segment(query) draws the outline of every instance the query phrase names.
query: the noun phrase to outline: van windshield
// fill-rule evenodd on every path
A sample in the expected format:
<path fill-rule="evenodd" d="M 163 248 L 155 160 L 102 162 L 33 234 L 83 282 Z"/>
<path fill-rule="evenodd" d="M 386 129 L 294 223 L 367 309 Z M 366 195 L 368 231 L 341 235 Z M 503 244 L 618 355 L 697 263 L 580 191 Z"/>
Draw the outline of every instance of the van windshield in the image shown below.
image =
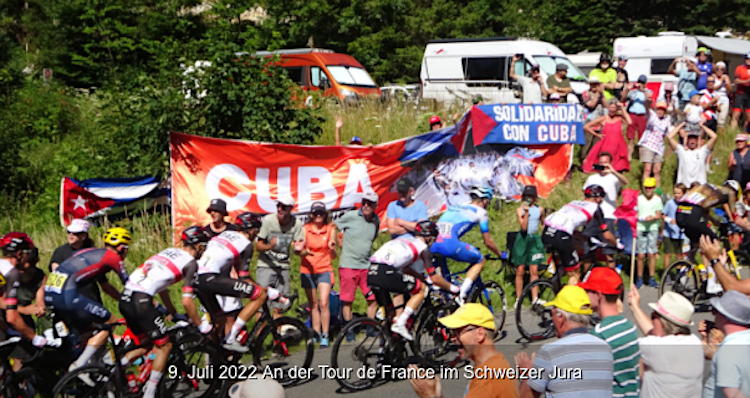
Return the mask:
<path fill-rule="evenodd" d="M 586 76 L 567 58 L 563 56 L 546 56 L 534 55 L 534 58 L 538 63 L 541 69 L 549 76 L 553 75 L 556 71 L 556 64 L 563 64 L 568 66 L 567 77 L 572 81 L 579 81 L 586 82 Z"/>
<path fill-rule="evenodd" d="M 347 85 L 365 87 L 377 87 L 376 83 L 375 83 L 364 68 L 336 65 L 327 65 L 328 70 L 332 75 L 333 79 L 340 84 Z"/>

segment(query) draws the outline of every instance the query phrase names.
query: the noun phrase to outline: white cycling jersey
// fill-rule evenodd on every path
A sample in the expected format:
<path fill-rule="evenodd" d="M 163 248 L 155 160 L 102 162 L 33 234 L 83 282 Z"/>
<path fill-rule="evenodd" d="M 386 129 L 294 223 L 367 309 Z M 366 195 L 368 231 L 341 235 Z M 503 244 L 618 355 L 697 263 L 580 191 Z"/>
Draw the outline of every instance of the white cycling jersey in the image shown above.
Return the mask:
<path fill-rule="evenodd" d="M 599 205 L 595 202 L 577 201 L 573 201 L 563 206 L 562 208 L 546 217 L 544 222 L 546 226 L 565 232 L 572 235 L 578 227 L 586 225 L 590 220 L 598 215 L 599 218 L 603 218 Z"/>
<path fill-rule="evenodd" d="M 211 239 L 208 244 L 204 253 L 198 261 L 198 275 L 213 273 L 221 273 L 225 268 L 233 266 L 240 258 L 243 252 L 252 242 L 239 232 L 231 231 L 225 231 Z"/>
<path fill-rule="evenodd" d="M 187 252 L 183 250 L 175 248 L 168 248 L 149 258 L 137 269 L 130 275 L 125 285 L 125 289 L 135 292 L 141 292 L 153 296 L 179 281 L 186 276 L 184 292 L 192 292 L 192 275 L 195 271 L 196 266 L 194 257 Z"/>
<path fill-rule="evenodd" d="M 422 251 L 427 249 L 426 243 L 415 237 L 408 235 L 404 235 L 386 243 L 370 257 L 370 263 L 384 264 L 400 270 L 407 266 L 411 266 L 415 270 L 423 270 L 424 266 L 421 256 Z"/>

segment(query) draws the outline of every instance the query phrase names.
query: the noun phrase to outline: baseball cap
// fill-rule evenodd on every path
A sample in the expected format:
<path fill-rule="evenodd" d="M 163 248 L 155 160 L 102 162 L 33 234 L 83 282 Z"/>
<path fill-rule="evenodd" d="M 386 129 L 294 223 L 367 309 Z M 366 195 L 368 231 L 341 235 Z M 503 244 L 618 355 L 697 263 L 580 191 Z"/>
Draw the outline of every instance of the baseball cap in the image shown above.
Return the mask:
<path fill-rule="evenodd" d="M 674 83 L 672 82 L 667 82 L 666 84 L 665 82 L 664 89 L 666 91 L 674 91 Z"/>
<path fill-rule="evenodd" d="M 365 200 L 376 203 L 378 202 L 378 195 L 373 191 L 369 190 L 362 193 L 362 200 L 364 201 Z"/>
<path fill-rule="evenodd" d="M 667 291 L 659 299 L 657 303 L 649 303 L 648 305 L 656 312 L 663 317 L 678 325 L 689 326 L 693 324 L 690 319 L 694 313 L 694 306 L 689 300 L 682 295 L 671 291 Z"/>
<path fill-rule="evenodd" d="M 667 109 L 667 103 L 663 101 L 660 101 L 656 103 L 656 109 Z"/>
<path fill-rule="evenodd" d="M 453 329 L 458 329 L 470 325 L 477 326 L 492 330 L 496 329 L 494 318 L 489 309 L 483 305 L 478 303 L 466 303 L 452 314 L 438 319 L 439 322 L 448 328 Z"/>
<path fill-rule="evenodd" d="M 87 233 L 89 229 L 90 225 L 88 221 L 81 219 L 73 219 L 66 229 L 67 232 L 76 234 L 81 233 Z"/>
<path fill-rule="evenodd" d="M 532 64 L 530 70 L 531 71 L 538 71 L 540 70 L 540 66 L 537 64 Z"/>
<path fill-rule="evenodd" d="M 596 267 L 591 270 L 586 280 L 578 284 L 577 286 L 585 290 L 594 291 L 609 295 L 619 295 L 624 290 L 623 282 L 619 274 L 613 269 L 606 267 Z"/>
<path fill-rule="evenodd" d="M 691 131 L 686 135 L 690 138 L 694 137 L 698 137 L 700 136 L 700 132 L 696 131 Z"/>
<path fill-rule="evenodd" d="M 697 58 L 695 57 L 690 57 L 689 56 L 688 61 L 692 63 L 697 63 Z"/>
<path fill-rule="evenodd" d="M 747 52 L 745 55 L 745 59 L 750 59 L 750 52 Z"/>
<path fill-rule="evenodd" d="M 292 196 L 290 195 L 282 195 L 277 198 L 277 203 L 286 206 L 294 206 L 295 202 Z"/>
<path fill-rule="evenodd" d="M 588 295 L 584 289 L 578 286 L 564 286 L 553 300 L 543 305 L 546 307 L 552 306 L 571 313 L 585 315 L 589 315 L 593 313 Z"/>
<path fill-rule="evenodd" d="M 696 90 L 691 90 L 689 94 L 690 99 L 691 98 L 696 95 L 700 95 L 700 91 Z"/>
<path fill-rule="evenodd" d="M 750 182 L 748 182 L 745 187 L 745 191 L 746 191 L 750 190 Z"/>
<path fill-rule="evenodd" d="M 549 95 L 549 99 L 552 100 L 560 100 L 560 95 L 557 93 L 553 93 Z"/>
<path fill-rule="evenodd" d="M 234 384 L 229 390 L 228 394 L 229 398 L 285 398 L 285 392 L 283 386 L 275 380 L 271 378 L 261 378 L 255 379 L 248 379 L 242 382 Z"/>
<path fill-rule="evenodd" d="M 350 141 L 350 145 L 362 145 L 362 141 L 360 137 L 358 136 L 353 136 Z"/>
<path fill-rule="evenodd" d="M 710 53 L 708 49 L 705 47 L 699 47 L 696 52 L 696 54 L 698 54 L 702 52 L 706 53 L 706 54 Z"/>
<path fill-rule="evenodd" d="M 593 76 L 589 78 L 589 84 L 597 83 L 601 83 L 598 77 L 599 76 Z"/>
<path fill-rule="evenodd" d="M 412 181 L 407 178 L 402 178 L 397 184 L 397 191 L 401 193 L 406 193 L 410 189 L 414 188 L 414 185 Z"/>
<path fill-rule="evenodd" d="M 215 211 L 221 214 L 225 215 L 227 214 L 226 203 L 224 200 L 220 199 L 212 199 L 208 208 L 207 207 L 207 212 Z"/>
<path fill-rule="evenodd" d="M 721 61 L 720 61 L 715 64 L 715 65 L 717 68 L 720 67 L 726 68 L 727 66 L 725 62 Z"/>
<path fill-rule="evenodd" d="M 656 187 L 656 180 L 654 177 L 650 177 L 646 179 L 645 179 L 643 187 L 650 188 Z"/>
<path fill-rule="evenodd" d="M 441 120 L 439 116 L 435 115 L 434 115 L 430 118 L 429 123 L 430 125 L 434 124 L 441 123 Z"/>
<path fill-rule="evenodd" d="M 522 197 L 538 197 L 537 190 L 536 186 L 532 185 L 526 185 L 523 190 Z"/>
<path fill-rule="evenodd" d="M 320 211 L 324 212 L 328 212 L 327 211 L 325 204 L 321 202 L 314 202 L 311 207 L 311 208 L 310 212 L 313 213 L 320 212 Z"/>
<path fill-rule="evenodd" d="M 737 134 L 735 138 L 735 141 L 748 141 L 748 136 L 745 134 Z"/>
<path fill-rule="evenodd" d="M 734 324 L 743 325 L 750 325 L 750 297 L 735 290 L 728 290 L 720 297 L 715 297 L 710 299 L 710 303 L 714 309 L 723 315 Z"/>
<path fill-rule="evenodd" d="M 625 54 L 620 54 L 618 57 L 619 60 L 628 60 L 628 56 Z"/>
<path fill-rule="evenodd" d="M 645 83 L 647 82 L 647 78 L 646 75 L 641 75 L 639 76 L 637 81 L 640 83 Z"/>
<path fill-rule="evenodd" d="M 556 66 L 556 70 L 559 71 L 566 71 L 568 70 L 568 66 L 566 64 L 558 63 Z"/>

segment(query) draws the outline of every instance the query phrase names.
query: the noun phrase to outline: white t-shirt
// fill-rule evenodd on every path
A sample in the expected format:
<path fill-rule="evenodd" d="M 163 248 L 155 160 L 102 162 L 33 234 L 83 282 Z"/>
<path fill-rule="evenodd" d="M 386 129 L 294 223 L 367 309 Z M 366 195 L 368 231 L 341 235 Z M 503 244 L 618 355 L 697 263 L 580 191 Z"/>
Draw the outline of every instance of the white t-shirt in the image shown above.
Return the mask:
<path fill-rule="evenodd" d="M 641 389 L 641 398 L 677 398 L 700 397 L 702 392 L 702 382 L 705 362 L 701 342 L 697 336 L 692 335 L 674 335 L 662 337 L 650 336 L 639 339 L 641 355 L 645 368 Z"/>
<path fill-rule="evenodd" d="M 686 120 L 688 123 L 697 124 L 701 122 L 701 115 L 703 112 L 703 108 L 699 105 L 686 104 L 684 111 L 686 114 Z"/>
<path fill-rule="evenodd" d="M 707 183 L 706 158 L 710 155 L 711 151 L 705 145 L 695 150 L 688 150 L 679 144 L 674 154 L 678 157 L 678 168 L 677 183 L 681 183 L 690 188 L 692 183 L 697 181 L 701 184 Z"/>
<path fill-rule="evenodd" d="M 617 205 L 617 200 L 619 191 L 623 186 L 617 177 L 612 173 L 603 176 L 598 173 L 588 177 L 584 185 L 584 189 L 589 186 L 594 185 L 599 185 L 605 190 L 606 195 L 600 206 L 604 215 L 604 218 L 609 219 L 615 219 L 614 213 Z"/>
<path fill-rule="evenodd" d="M 539 83 L 534 82 L 531 78 L 523 76 L 517 76 L 517 82 L 521 85 L 523 92 L 523 104 L 542 104 L 542 93 L 541 88 Z"/>

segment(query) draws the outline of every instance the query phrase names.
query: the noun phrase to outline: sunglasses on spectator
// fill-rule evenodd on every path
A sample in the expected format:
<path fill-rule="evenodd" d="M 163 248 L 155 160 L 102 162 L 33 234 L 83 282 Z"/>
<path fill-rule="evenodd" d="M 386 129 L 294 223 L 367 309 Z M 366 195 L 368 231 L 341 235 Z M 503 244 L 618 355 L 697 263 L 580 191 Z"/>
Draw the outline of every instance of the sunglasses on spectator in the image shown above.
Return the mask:
<path fill-rule="evenodd" d="M 374 208 L 377 206 L 377 202 L 375 202 L 367 200 L 363 200 L 362 202 L 362 206 L 367 206 L 373 208 Z"/>
<path fill-rule="evenodd" d="M 290 210 L 294 207 L 293 206 L 289 206 L 281 204 L 278 204 L 277 208 L 278 207 L 280 209 L 289 211 Z"/>
<path fill-rule="evenodd" d="M 451 331 L 451 335 L 456 338 L 458 339 L 460 336 L 466 332 L 472 331 L 477 329 L 480 327 L 472 326 L 468 326 L 458 329 L 452 329 Z"/>
<path fill-rule="evenodd" d="M 707 83 L 715 83 L 715 80 L 707 80 Z"/>
<path fill-rule="evenodd" d="M 326 215 L 326 213 L 321 211 L 318 211 L 313 213 L 313 216 L 318 217 L 318 216 L 323 217 L 327 216 Z"/>

